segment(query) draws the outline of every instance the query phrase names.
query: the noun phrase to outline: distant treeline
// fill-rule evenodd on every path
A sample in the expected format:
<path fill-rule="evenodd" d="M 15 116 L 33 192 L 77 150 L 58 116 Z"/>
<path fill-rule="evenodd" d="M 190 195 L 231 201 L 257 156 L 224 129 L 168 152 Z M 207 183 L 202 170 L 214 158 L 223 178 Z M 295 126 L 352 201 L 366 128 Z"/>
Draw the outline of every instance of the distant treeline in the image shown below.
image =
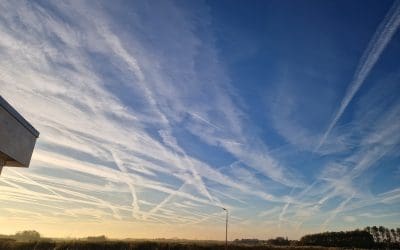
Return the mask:
<path fill-rule="evenodd" d="M 353 231 L 339 232 L 328 232 L 306 235 L 299 240 L 289 240 L 283 237 L 277 237 L 274 239 L 265 240 L 253 239 L 237 239 L 233 241 L 234 244 L 243 245 L 263 245 L 286 246 L 317 246 L 328 247 L 351 248 L 379 248 L 400 249 L 400 228 L 395 229 L 391 229 L 380 226 L 375 226 L 371 227 L 367 227 L 362 230 L 358 229 Z"/>
<path fill-rule="evenodd" d="M 235 244 L 248 245 L 268 245 L 281 246 L 298 245 L 297 242 L 298 241 L 288 240 L 287 236 L 286 238 L 282 237 L 277 237 L 273 239 L 264 240 L 254 239 L 236 239 L 232 242 Z"/>
<path fill-rule="evenodd" d="M 364 230 L 370 233 L 373 237 L 375 242 L 379 243 L 383 243 L 387 242 L 392 243 L 399 243 L 400 241 L 400 228 L 394 229 L 390 229 L 382 226 L 376 227 L 378 226 L 375 226 L 371 227 L 366 227 Z"/>
<path fill-rule="evenodd" d="M 33 241 L 40 240 L 41 238 L 41 234 L 34 230 L 24 230 L 26 231 L 21 231 L 16 233 L 13 235 L 0 235 L 0 239 L 9 239 L 21 241 Z"/>
<path fill-rule="evenodd" d="M 309 235 L 303 236 L 300 240 L 300 245 L 316 246 L 337 247 L 347 247 L 366 248 L 370 248 L 374 247 L 375 242 L 371 234 L 365 231 L 355 230 L 356 231 L 338 232 L 327 232 Z"/>
<path fill-rule="evenodd" d="M 280 237 L 273 239 L 266 240 L 252 239 L 237 239 L 228 243 L 228 249 L 233 250 L 251 250 L 302 249 L 322 249 L 325 247 L 344 248 L 385 249 L 400 249 L 400 228 L 394 229 L 389 229 L 382 226 L 372 226 L 364 229 L 344 232 L 328 232 L 306 235 L 299 240 L 288 240 L 288 238 Z M 55 240 L 42 238 L 38 232 L 34 231 L 24 231 L 11 235 L 0 235 L 0 249 L 15 250 L 29 249 L 44 250 L 88 250 L 92 249 L 139 250 L 207 250 L 215 249 L 223 250 L 224 246 L 223 242 L 199 241 L 186 241 L 176 242 L 168 240 L 155 241 L 110 240 L 103 236 L 94 236 L 76 240 Z"/>
<path fill-rule="evenodd" d="M 400 249 L 400 228 L 394 229 L 389 229 L 382 226 L 374 226 L 372 227 L 367 227 L 363 230 L 358 229 L 353 231 L 341 232 L 327 232 L 315 234 L 307 235 L 304 236 L 300 239 L 299 244 L 305 246 L 314 246 L 337 247 L 345 247 L 368 248 L 383 248 Z"/>

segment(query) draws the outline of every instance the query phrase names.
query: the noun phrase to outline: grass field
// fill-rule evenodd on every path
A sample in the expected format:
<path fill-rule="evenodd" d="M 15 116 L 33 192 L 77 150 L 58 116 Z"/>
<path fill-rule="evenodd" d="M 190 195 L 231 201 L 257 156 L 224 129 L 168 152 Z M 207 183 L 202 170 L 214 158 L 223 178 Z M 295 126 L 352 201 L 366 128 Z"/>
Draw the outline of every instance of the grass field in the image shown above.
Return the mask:
<path fill-rule="evenodd" d="M 222 243 L 194 242 L 168 242 L 146 241 L 66 241 L 43 241 L 21 242 L 10 240 L 0 240 L 0 250 L 76 250 L 150 250 L 209 250 L 213 249 L 220 250 L 224 250 L 226 246 Z M 284 247 L 274 246 L 256 246 L 234 245 L 230 244 L 227 249 L 234 250 L 280 250 L 285 249 L 289 250 L 293 249 L 300 250 L 335 249 L 341 249 L 339 248 L 309 247 L 291 246 Z"/>

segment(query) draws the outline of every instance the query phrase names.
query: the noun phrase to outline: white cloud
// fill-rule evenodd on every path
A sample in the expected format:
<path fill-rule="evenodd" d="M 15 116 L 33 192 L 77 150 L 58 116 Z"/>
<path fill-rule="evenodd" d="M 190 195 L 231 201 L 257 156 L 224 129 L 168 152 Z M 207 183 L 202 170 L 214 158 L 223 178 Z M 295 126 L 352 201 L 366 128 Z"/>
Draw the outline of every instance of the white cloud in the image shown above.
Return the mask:
<path fill-rule="evenodd" d="M 0 200 L 12 203 L 0 207 L 1 211 L 11 212 L 14 202 L 24 207 L 35 207 L 29 217 L 45 217 L 54 221 L 62 215 L 75 218 L 91 217 L 95 220 L 113 220 L 163 223 L 198 224 L 222 219 L 219 205 L 228 207 L 237 223 L 247 224 L 245 206 L 252 206 L 255 200 L 267 209 L 258 213 L 259 217 L 267 217 L 271 225 L 300 226 L 314 216 L 327 225 L 339 214 L 374 204 L 399 202 L 397 189 L 385 194 L 373 195 L 360 188 L 357 180 L 393 151 L 399 142 L 398 129 L 399 105 L 395 104 L 385 112 L 377 112 L 377 116 L 371 117 L 361 112 L 354 123 L 331 131 L 319 151 L 327 155 L 327 160 L 316 176 L 307 176 L 282 163 L 271 151 L 266 142 L 254 132 L 226 73 L 215 46 L 213 34 L 209 32 L 210 18 L 207 8 L 198 3 L 198 13 L 189 12 L 172 2 L 159 2 L 160 6 L 149 7 L 149 2 L 138 2 L 129 17 L 129 29 L 121 20 L 112 18 L 119 9 L 109 10 L 103 6 L 109 3 L 73 2 L 45 3 L 49 6 L 33 2 L 1 2 L 0 9 L 4 14 L 0 20 L 0 88 L 2 95 L 42 132 L 29 169 L 5 169 L 0 180 Z M 293 106 L 283 101 L 275 107 L 272 118 L 277 132 L 289 142 L 302 150 L 311 151 L 320 136 L 292 121 Z M 208 159 L 194 158 L 182 142 L 187 139 L 178 135 L 183 131 L 196 137 L 203 146 L 232 157 L 235 163 L 229 168 L 213 166 Z M 375 121 L 369 130 L 358 131 L 360 120 L 367 122 Z M 350 148 L 351 152 L 333 160 L 329 157 Z M 333 207 L 327 204 L 340 197 L 340 205 Z M 23 210 L 14 210 L 15 216 L 23 218 Z M 311 185 L 305 185 L 309 178 L 313 179 Z M 193 30 L 203 30 L 200 35 Z M 53 210 L 47 214 L 44 208 Z"/>
<path fill-rule="evenodd" d="M 117 219 L 132 217 L 137 220 L 161 221 L 168 222 L 175 217 L 182 223 L 202 221 L 212 218 L 200 213 L 196 215 L 182 215 L 183 209 L 171 210 L 167 207 L 178 198 L 180 202 L 195 201 L 205 209 L 212 210 L 222 205 L 221 200 L 229 207 L 229 203 L 239 201 L 227 189 L 239 190 L 242 194 L 269 201 L 279 202 L 286 201 L 288 197 L 277 197 L 264 190 L 254 190 L 250 182 L 227 176 L 205 163 L 188 155 L 172 131 L 177 128 L 185 129 L 198 137 L 204 142 L 227 152 L 250 167 L 277 182 L 291 187 L 303 184 L 282 165 L 268 154 L 267 147 L 260 140 L 255 143 L 253 134 L 246 132 L 245 115 L 235 103 L 233 91 L 222 66 L 219 62 L 211 33 L 199 38 L 193 31 L 198 26 L 207 26 L 207 20 L 198 21 L 196 16 L 190 16 L 172 2 L 151 9 L 160 13 L 157 19 L 143 5 L 143 16 L 133 15 L 131 21 L 135 24 L 128 34 L 101 6 L 85 2 L 57 3 L 4 2 L 0 5 L 3 16 L 0 22 L 0 54 L 3 59 L 0 63 L 0 76 L 1 94 L 37 127 L 41 133 L 29 171 L 13 170 L 3 172 L 8 178 L 1 179 L 2 199 L 28 204 L 34 200 L 41 200 L 45 206 L 57 206 L 60 213 L 69 209 L 70 204 L 84 204 L 90 208 L 80 210 L 75 207 L 69 215 L 84 216 L 91 214 L 96 218 L 108 215 Z M 168 196 L 155 201 L 144 195 L 152 192 Z M 154 33 L 154 25 L 158 26 L 159 34 Z M 154 204 L 149 210 L 144 204 Z M 28 190 L 27 185 L 34 186 L 34 190 Z M 13 194 L 11 186 L 17 190 Z M 125 202 L 118 204 L 116 199 Z M 229 188 L 222 191 L 221 186 Z"/>

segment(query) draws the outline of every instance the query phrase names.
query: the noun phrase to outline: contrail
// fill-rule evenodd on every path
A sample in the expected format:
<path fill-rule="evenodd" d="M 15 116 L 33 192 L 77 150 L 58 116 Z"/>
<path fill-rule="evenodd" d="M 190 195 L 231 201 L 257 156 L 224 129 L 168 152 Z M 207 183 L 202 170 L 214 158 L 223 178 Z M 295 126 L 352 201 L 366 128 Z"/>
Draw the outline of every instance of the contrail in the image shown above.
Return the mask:
<path fill-rule="evenodd" d="M 149 216 L 151 216 L 155 213 L 165 205 L 173 198 L 174 198 L 176 193 L 181 192 L 186 185 L 188 183 L 184 182 L 179 189 L 175 191 L 176 192 L 170 194 L 161 202 L 157 205 L 152 208 L 152 209 L 142 218 L 146 220 Z"/>
<path fill-rule="evenodd" d="M 345 200 L 340 203 L 339 206 L 332 211 L 331 214 L 325 221 L 321 226 L 321 230 L 322 229 L 326 230 L 327 225 L 337 216 L 337 214 L 341 213 L 345 208 L 348 203 L 353 199 L 354 195 L 353 193 L 352 195 Z"/>
<path fill-rule="evenodd" d="M 122 180 L 128 185 L 132 198 L 132 216 L 137 219 L 140 219 L 139 215 L 140 213 L 139 201 L 137 195 L 136 190 L 134 186 L 131 181 L 123 175 L 121 175 L 121 180 Z M 121 160 L 117 156 L 115 152 L 111 150 L 110 152 L 113 158 L 114 162 L 119 169 L 120 171 L 120 173 L 126 174 L 129 172 L 128 171 L 124 165 L 123 165 Z"/>
<path fill-rule="evenodd" d="M 400 25 L 400 1 L 396 0 L 384 19 L 380 24 L 374 35 L 370 41 L 360 60 L 359 64 L 356 71 L 343 99 L 342 100 L 340 106 L 335 115 L 314 151 L 317 151 L 324 143 L 331 131 L 338 121 L 353 98 L 364 82 L 371 70 L 378 60 Z"/>
<path fill-rule="evenodd" d="M 213 127 L 219 130 L 223 130 L 222 128 L 216 125 L 208 120 L 197 114 L 193 112 L 186 112 L 189 114 L 193 117 Z"/>

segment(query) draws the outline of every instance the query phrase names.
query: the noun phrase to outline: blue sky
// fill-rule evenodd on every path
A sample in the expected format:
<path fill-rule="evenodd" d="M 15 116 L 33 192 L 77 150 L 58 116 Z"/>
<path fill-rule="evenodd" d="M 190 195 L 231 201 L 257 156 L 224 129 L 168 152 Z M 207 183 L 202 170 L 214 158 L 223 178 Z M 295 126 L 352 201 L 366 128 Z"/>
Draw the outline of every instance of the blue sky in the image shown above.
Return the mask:
<path fill-rule="evenodd" d="M 312 232 L 353 229 L 373 225 L 398 226 L 400 222 L 400 65 L 398 61 L 400 53 L 400 3 L 391 1 L 71 1 L 59 2 L 37 1 L 2 1 L 0 5 L 0 94 L 33 124 L 41 132 L 29 169 L 5 168 L 0 179 L 0 210 L 1 234 L 26 229 L 35 229 L 48 236 L 77 237 L 104 233 L 111 237 L 224 239 L 224 212 L 220 207 L 228 207 L 230 214 L 230 238 L 266 238 L 284 235 L 293 238 Z"/>

